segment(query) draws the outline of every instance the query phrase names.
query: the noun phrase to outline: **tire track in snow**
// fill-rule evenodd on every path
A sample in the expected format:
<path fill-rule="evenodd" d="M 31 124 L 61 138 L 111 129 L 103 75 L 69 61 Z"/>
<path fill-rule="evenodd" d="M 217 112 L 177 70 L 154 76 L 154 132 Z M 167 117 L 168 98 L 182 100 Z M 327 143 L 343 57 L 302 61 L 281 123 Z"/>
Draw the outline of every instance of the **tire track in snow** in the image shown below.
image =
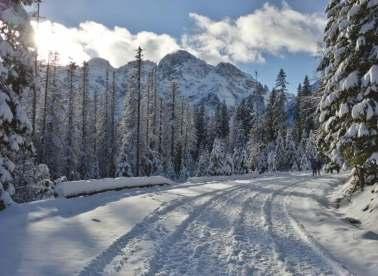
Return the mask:
<path fill-rule="evenodd" d="M 158 233 L 159 233 L 160 237 L 154 237 L 152 238 L 165 239 L 163 238 L 169 234 L 165 229 L 158 228 L 164 223 L 159 223 L 167 218 L 168 214 L 177 211 L 177 209 L 183 209 L 184 206 L 199 200 L 203 200 L 208 201 L 219 194 L 226 193 L 240 188 L 240 186 L 236 186 L 221 190 L 206 192 L 196 196 L 191 196 L 175 199 L 159 207 L 153 212 L 145 218 L 127 233 L 123 236 L 117 239 L 108 249 L 103 252 L 92 261 L 78 274 L 82 276 L 87 275 L 104 275 L 104 270 L 110 263 L 115 261 L 115 271 L 109 271 L 114 273 L 121 269 L 126 262 L 129 256 L 136 253 L 138 250 L 138 238 L 142 235 L 147 235 L 152 232 L 152 235 Z M 157 225 L 158 229 L 152 229 L 153 225 Z"/>
<path fill-rule="evenodd" d="M 322 254 L 310 240 L 305 238 L 304 237 L 293 224 L 285 204 L 286 197 L 291 194 L 286 192 L 300 183 L 304 183 L 308 178 L 293 183 L 278 189 L 271 194 L 270 198 L 266 203 L 265 208 L 265 213 L 267 220 L 267 226 L 272 236 L 276 251 L 276 255 L 279 262 L 281 262 L 286 272 L 295 275 L 347 275 L 343 272 L 342 274 L 340 269 L 335 269 L 336 265 L 331 265 L 332 261 L 324 254 Z"/>
<path fill-rule="evenodd" d="M 240 199 L 246 196 L 244 185 L 240 185 L 240 189 L 224 193 L 215 199 L 210 201 L 196 209 L 192 215 L 178 227 L 176 231 L 165 241 L 164 245 L 158 253 L 152 263 L 154 264 L 148 272 L 147 275 L 230 275 L 227 272 L 230 261 L 228 257 L 233 249 L 232 240 L 230 234 L 232 225 L 230 222 L 240 214 L 241 210 Z"/>
<path fill-rule="evenodd" d="M 104 270 L 110 274 L 131 275 L 270 275 L 347 275 L 346 271 L 317 245 L 311 238 L 290 215 L 287 206 L 287 199 L 295 185 L 308 181 L 308 177 L 285 177 L 278 179 L 256 179 L 247 184 L 239 184 L 235 187 L 205 193 L 195 196 L 179 198 L 169 202 L 157 209 L 95 259 L 82 271 L 81 275 L 104 275 Z"/>
<path fill-rule="evenodd" d="M 248 198 L 243 204 L 240 219 L 234 229 L 235 246 L 240 251 L 237 255 L 239 266 L 235 267 L 231 274 L 234 275 L 278 275 L 283 271 L 274 256 L 274 249 L 272 245 L 272 238 L 265 228 L 265 223 L 263 214 L 264 210 L 261 203 L 266 201 L 269 195 L 257 191 L 254 196 Z"/>
<path fill-rule="evenodd" d="M 260 273 L 264 275 L 276 275 L 281 273 L 281 267 L 276 265 L 275 259 L 271 258 L 273 250 L 267 243 L 272 237 L 264 231 L 264 226 L 261 213 L 264 212 L 259 203 L 267 197 L 265 190 L 259 189 L 254 182 L 252 185 L 243 185 L 243 189 L 232 195 L 229 193 L 225 194 L 214 203 L 209 205 L 206 209 L 200 210 L 198 214 L 189 220 L 190 224 L 183 231 L 179 230 L 177 235 L 173 237 L 173 242 L 167 242 L 168 251 L 163 250 L 157 255 L 156 266 L 147 275 L 248 275 Z M 225 224 L 223 218 L 227 218 Z M 265 188 L 270 187 L 266 184 Z"/>
<path fill-rule="evenodd" d="M 288 202 L 289 196 L 286 196 L 284 200 L 284 210 L 286 215 L 289 219 L 292 226 L 301 237 L 303 240 L 307 241 L 313 250 L 318 254 L 323 257 L 323 260 L 326 261 L 329 266 L 332 267 L 333 271 L 339 275 L 348 276 L 353 274 L 348 271 L 346 267 L 339 263 L 312 237 L 312 235 L 307 232 L 303 225 L 296 220 L 288 211 Z M 289 191 L 290 190 L 294 187 L 290 187 Z"/>

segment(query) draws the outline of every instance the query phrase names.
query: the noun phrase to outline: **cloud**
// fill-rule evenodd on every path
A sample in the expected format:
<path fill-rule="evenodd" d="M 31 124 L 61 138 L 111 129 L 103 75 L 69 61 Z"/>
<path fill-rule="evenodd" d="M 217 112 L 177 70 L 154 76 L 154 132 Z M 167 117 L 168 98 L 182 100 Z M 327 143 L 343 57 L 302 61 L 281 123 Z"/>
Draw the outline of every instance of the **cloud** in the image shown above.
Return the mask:
<path fill-rule="evenodd" d="M 223 20 L 215 21 L 205 16 L 194 13 L 189 15 L 193 22 L 193 29 L 188 33 L 183 34 L 178 40 L 166 34 L 158 34 L 150 32 L 141 32 L 133 34 L 126 28 L 117 26 L 111 29 L 101 24 L 90 21 L 82 23 L 76 28 L 70 28 L 58 23 L 52 22 L 48 20 L 41 22 L 38 28 L 36 38 L 41 58 L 46 59 L 49 51 L 58 51 L 61 63 L 66 63 L 72 60 L 79 63 L 93 57 L 101 57 L 109 60 L 113 66 L 120 66 L 134 59 L 136 47 L 141 46 L 144 50 L 144 58 L 157 62 L 164 56 L 181 48 L 187 50 L 210 63 L 215 64 L 222 61 L 236 63 L 263 63 L 267 54 L 279 56 L 289 53 L 307 53 L 315 56 L 318 50 L 318 42 L 321 38 L 325 24 L 325 19 L 320 14 L 303 14 L 293 9 L 284 2 L 281 8 L 267 4 L 250 14 L 234 19 L 227 18 Z M 36 22 L 32 25 L 37 28 Z"/>
<path fill-rule="evenodd" d="M 192 12 L 190 15 L 194 22 L 195 30 L 190 34 L 183 35 L 182 43 L 185 47 L 190 49 L 198 55 L 213 63 L 221 61 L 227 61 L 238 63 L 265 62 L 264 55 L 268 54 L 277 55 L 282 55 L 286 53 L 298 53 L 300 52 L 315 55 L 318 50 L 318 42 L 320 41 L 325 25 L 325 19 L 320 14 L 303 14 L 294 10 L 284 2 L 281 8 L 266 4 L 261 8 L 248 15 L 240 17 L 236 19 L 226 19 L 219 21 L 214 21 L 204 16 Z"/>
<path fill-rule="evenodd" d="M 112 65 L 118 67 L 134 59 L 135 51 L 138 46 L 142 46 L 144 50 L 144 58 L 154 61 L 158 61 L 167 54 L 177 50 L 180 48 L 175 39 L 165 34 L 157 34 L 150 32 L 142 32 L 135 34 L 130 33 L 127 28 L 117 27 L 110 29 L 103 25 L 92 21 L 81 23 L 78 28 L 69 28 L 61 24 L 47 20 L 40 23 L 38 28 L 36 22 L 32 23 L 36 31 L 36 39 L 39 51 L 39 55 L 42 60 L 46 60 L 50 51 L 55 51 L 59 53 L 59 62 L 66 65 L 70 60 L 80 63 L 94 57 L 101 57 L 109 60 Z"/>

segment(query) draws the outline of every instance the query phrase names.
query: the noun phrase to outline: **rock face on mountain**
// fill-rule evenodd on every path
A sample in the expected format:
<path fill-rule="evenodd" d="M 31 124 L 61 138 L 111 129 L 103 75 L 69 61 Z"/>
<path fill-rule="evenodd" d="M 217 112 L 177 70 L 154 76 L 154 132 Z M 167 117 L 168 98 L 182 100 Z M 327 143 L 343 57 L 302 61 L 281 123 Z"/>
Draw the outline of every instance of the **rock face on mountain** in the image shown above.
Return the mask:
<path fill-rule="evenodd" d="M 169 90 L 172 82 L 175 81 L 179 87 L 181 95 L 187 97 L 194 103 L 206 102 L 206 99 L 212 100 L 210 104 L 217 100 L 221 101 L 225 101 L 228 106 L 234 106 L 247 96 L 252 94 L 256 90 L 257 84 L 255 80 L 248 74 L 241 71 L 233 65 L 228 63 L 221 63 L 216 66 L 212 66 L 201 60 L 195 57 L 189 53 L 181 50 L 168 55 L 161 60 L 157 68 L 158 81 L 159 85 L 159 90 L 163 93 Z"/>

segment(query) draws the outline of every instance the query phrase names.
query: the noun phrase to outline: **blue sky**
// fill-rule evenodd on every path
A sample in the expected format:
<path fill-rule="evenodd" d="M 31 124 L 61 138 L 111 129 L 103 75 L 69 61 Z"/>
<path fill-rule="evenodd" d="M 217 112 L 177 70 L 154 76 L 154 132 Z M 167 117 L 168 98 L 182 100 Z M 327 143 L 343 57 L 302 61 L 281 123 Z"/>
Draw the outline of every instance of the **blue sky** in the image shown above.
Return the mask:
<path fill-rule="evenodd" d="M 311 77 L 315 75 L 315 69 L 318 61 L 311 50 L 306 49 L 306 44 L 311 38 L 307 37 L 298 41 L 291 41 L 275 46 L 276 40 L 268 42 L 267 51 L 263 49 L 266 38 L 262 37 L 260 43 L 248 43 L 248 35 L 243 28 L 255 28 L 252 22 L 261 22 L 266 14 L 277 17 L 275 24 L 290 24 L 295 32 L 293 36 L 298 36 L 297 27 L 292 24 L 298 24 L 302 30 L 309 30 L 317 36 L 313 41 L 321 39 L 319 24 L 312 26 L 312 21 L 323 17 L 323 12 L 328 0 L 287 0 L 285 3 L 281 1 L 243 0 L 142 0 L 135 1 L 127 0 L 50 0 L 44 2 L 41 9 L 41 14 L 51 22 L 62 24 L 67 28 L 79 28 L 80 24 L 87 21 L 98 23 L 111 30 L 116 26 L 125 28 L 132 36 L 145 31 L 153 33 L 159 37 L 148 38 L 149 43 L 154 46 L 146 46 L 151 52 L 150 56 L 156 55 L 156 62 L 163 54 L 162 50 L 156 51 L 156 45 L 150 41 L 156 39 L 164 40 L 164 48 L 186 47 L 197 53 L 199 57 L 203 58 L 214 64 L 223 59 L 219 54 L 226 53 L 223 60 L 235 63 L 244 70 L 253 73 L 258 70 L 259 79 L 271 87 L 278 71 L 282 66 L 287 72 L 291 90 L 295 91 L 299 82 L 303 80 L 305 73 Z M 224 49 L 228 46 L 221 46 L 219 51 L 210 56 L 207 52 L 213 50 L 218 40 L 227 44 L 227 39 L 223 41 L 223 31 L 231 32 L 236 26 L 241 27 L 240 37 L 235 38 L 239 42 L 232 46 L 233 49 Z M 293 14 L 291 13 L 284 13 L 283 8 L 297 13 L 291 22 L 285 22 L 284 17 L 280 18 L 280 14 Z M 98 49 L 87 51 L 88 47 L 84 47 L 87 55 L 101 55 Z M 222 35 L 214 34 L 214 30 L 218 30 L 219 21 L 226 30 L 221 30 Z M 260 40 L 261 33 L 269 29 L 264 28 L 259 34 L 253 33 L 250 37 Z M 238 56 L 234 53 L 239 46 L 244 56 Z M 304 15 L 299 23 L 296 18 L 299 14 Z M 285 40 L 286 36 L 278 36 L 278 40 Z M 207 44 L 206 40 L 214 41 L 213 45 Z M 189 42 L 183 42 L 183 36 L 187 37 Z M 237 20 L 241 17 L 247 17 L 245 21 Z M 251 55 L 255 58 L 247 58 L 245 55 Z M 167 33 L 168 38 L 160 36 Z M 229 39 L 233 40 L 233 35 L 229 35 Z M 295 43 L 304 45 L 296 47 Z M 87 27 L 86 31 L 94 29 Z M 113 31 L 112 38 L 117 33 Z M 269 3 L 269 7 L 263 7 Z M 83 31 L 79 34 L 83 37 Z M 144 36 L 138 36 L 136 40 Z M 171 40 L 175 40 L 176 46 Z"/>

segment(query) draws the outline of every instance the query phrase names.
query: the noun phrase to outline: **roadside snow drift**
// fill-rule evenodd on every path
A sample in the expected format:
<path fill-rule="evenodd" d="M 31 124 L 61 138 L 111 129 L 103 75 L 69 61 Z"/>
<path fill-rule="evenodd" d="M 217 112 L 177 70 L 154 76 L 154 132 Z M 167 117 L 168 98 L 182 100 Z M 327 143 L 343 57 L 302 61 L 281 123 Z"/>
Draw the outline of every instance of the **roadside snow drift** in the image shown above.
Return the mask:
<path fill-rule="evenodd" d="M 174 182 L 164 177 L 160 176 L 153 176 L 149 177 L 128 177 L 110 178 L 89 180 L 85 180 L 66 182 L 59 183 L 56 188 L 56 192 L 57 192 L 59 196 L 68 197 L 73 197 L 83 195 L 88 195 L 101 192 L 126 188 L 143 187 L 159 185 L 170 185 L 174 184 Z"/>

